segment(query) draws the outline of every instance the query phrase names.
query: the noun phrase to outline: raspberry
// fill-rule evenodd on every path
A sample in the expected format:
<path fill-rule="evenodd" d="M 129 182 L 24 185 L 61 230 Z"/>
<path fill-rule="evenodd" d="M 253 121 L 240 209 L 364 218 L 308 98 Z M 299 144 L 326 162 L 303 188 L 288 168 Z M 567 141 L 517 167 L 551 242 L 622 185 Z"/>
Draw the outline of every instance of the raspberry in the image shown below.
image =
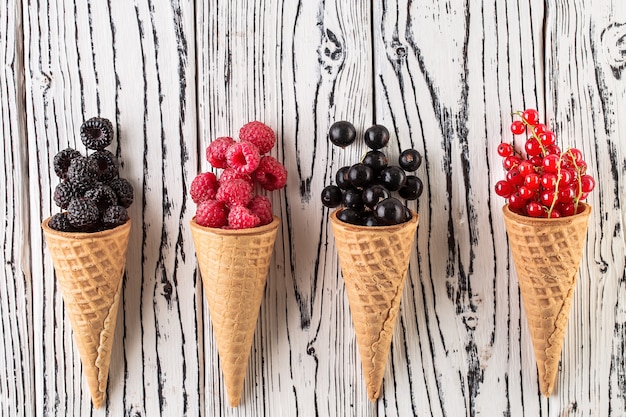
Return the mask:
<path fill-rule="evenodd" d="M 71 162 L 75 157 L 81 156 L 80 152 L 76 150 L 71 148 L 66 149 L 61 151 L 56 154 L 53 161 L 54 170 L 57 176 L 65 181 L 67 178 L 67 172 Z"/>
<path fill-rule="evenodd" d="M 108 119 L 99 117 L 94 117 L 84 122 L 80 129 L 80 134 L 82 142 L 88 149 L 97 150 L 103 149 L 111 144 L 113 136 L 113 128 L 111 123 Z"/>
<path fill-rule="evenodd" d="M 247 207 L 241 206 L 235 206 L 231 208 L 228 217 L 228 224 L 230 229 L 243 229 L 255 227 L 259 225 L 260 221 L 259 217 L 250 211 Z"/>
<path fill-rule="evenodd" d="M 118 199 L 119 204 L 126 208 L 130 207 L 133 201 L 133 193 L 134 191 L 132 186 L 126 179 L 122 178 L 117 178 L 108 183 L 108 184 L 113 190 L 116 194 Z"/>
<path fill-rule="evenodd" d="M 72 226 L 81 231 L 88 231 L 94 228 L 99 220 L 100 216 L 98 208 L 94 202 L 86 198 L 76 198 L 69 203 L 67 211 L 68 215 L 68 219 Z"/>
<path fill-rule="evenodd" d="M 108 182 L 119 176 L 119 171 L 117 159 L 115 155 L 110 152 L 106 150 L 100 150 L 91 154 L 89 158 L 95 161 L 98 167 L 98 171 L 97 175 L 98 181 L 103 182 Z"/>
<path fill-rule="evenodd" d="M 197 175 L 193 180 L 191 185 L 190 194 L 194 203 L 198 204 L 206 200 L 211 199 L 211 200 L 215 199 L 219 184 L 215 175 L 211 171 Z"/>
<path fill-rule="evenodd" d="M 273 215 L 271 201 L 266 196 L 260 195 L 256 195 L 250 202 L 247 207 L 254 214 L 260 219 L 260 225 L 265 225 L 271 223 L 273 220 Z"/>
<path fill-rule="evenodd" d="M 54 193 L 54 201 L 59 208 L 66 209 L 72 199 L 79 197 L 80 195 L 77 191 L 72 185 L 72 184 L 66 181 L 63 181 L 56 186 Z"/>
<path fill-rule="evenodd" d="M 228 209 L 224 202 L 213 200 L 203 200 L 198 206 L 196 210 L 196 223 L 201 226 L 215 228 L 221 228 L 227 225 L 228 221 Z"/>
<path fill-rule="evenodd" d="M 252 179 L 250 175 L 248 174 L 241 173 L 237 171 L 232 168 L 227 168 L 222 171 L 222 172 L 219 179 L 219 182 L 226 182 L 232 179 L 242 179 L 252 183 Z"/>
<path fill-rule="evenodd" d="M 85 192 L 85 198 L 89 199 L 95 203 L 101 213 L 105 212 L 109 207 L 116 206 L 118 205 L 118 199 L 116 194 L 111 187 L 107 185 L 99 184 Z"/>
<path fill-rule="evenodd" d="M 253 185 L 250 183 L 242 179 L 232 179 L 232 180 L 221 182 L 216 195 L 217 200 L 221 201 L 231 206 L 236 205 L 247 206 L 253 195 Z"/>
<path fill-rule="evenodd" d="M 93 187 L 97 181 L 98 167 L 95 161 L 84 156 L 80 155 L 72 159 L 67 171 L 67 177 L 69 182 L 76 188 L 78 192 L 84 192 L 88 189 Z"/>
<path fill-rule="evenodd" d="M 260 154 L 262 155 L 270 151 L 273 147 L 275 145 L 276 139 L 274 131 L 268 126 L 261 122 L 257 121 L 253 121 L 246 124 L 240 129 L 239 136 L 241 140 L 250 142 L 257 146 Z"/>
<path fill-rule="evenodd" d="M 48 225 L 51 229 L 63 232 L 71 232 L 76 231 L 69 221 L 68 216 L 66 212 L 62 213 L 59 213 L 52 216 L 49 221 Z"/>
<path fill-rule="evenodd" d="M 259 184 L 266 190 L 271 191 L 279 189 L 285 186 L 287 179 L 287 172 L 284 166 L 272 156 L 267 155 L 262 157 L 258 167 L 254 173 L 254 177 Z"/>
<path fill-rule="evenodd" d="M 251 174 L 258 166 L 261 158 L 258 149 L 252 142 L 237 142 L 229 147 L 226 153 L 226 159 L 228 166 L 241 173 Z"/>
<path fill-rule="evenodd" d="M 128 213 L 125 207 L 117 205 L 114 205 L 109 207 L 105 210 L 102 218 L 104 225 L 110 228 L 116 227 L 124 224 L 128 221 L 129 217 Z"/>
<path fill-rule="evenodd" d="M 218 168 L 227 168 L 226 155 L 227 149 L 236 142 L 230 137 L 219 137 L 212 142 L 206 149 L 206 157 L 208 161 L 213 167 Z"/>

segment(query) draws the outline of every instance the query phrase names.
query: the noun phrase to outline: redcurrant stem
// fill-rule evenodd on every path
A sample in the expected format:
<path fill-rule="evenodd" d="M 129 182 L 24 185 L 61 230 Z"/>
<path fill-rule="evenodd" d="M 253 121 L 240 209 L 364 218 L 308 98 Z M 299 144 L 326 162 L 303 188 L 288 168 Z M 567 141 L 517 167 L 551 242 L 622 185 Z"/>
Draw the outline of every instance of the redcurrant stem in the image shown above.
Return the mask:
<path fill-rule="evenodd" d="M 558 200 L 559 186 L 562 178 L 561 171 L 561 166 L 563 155 L 562 153 L 559 157 L 559 159 L 557 167 L 557 178 L 554 193 L 553 200 L 549 209 L 548 208 L 547 217 L 551 219 L 551 215 Z"/>
<path fill-rule="evenodd" d="M 539 143 L 541 150 L 542 153 L 542 157 L 545 157 L 547 153 L 546 149 L 543 145 L 540 139 L 537 135 L 536 133 L 535 126 L 532 125 L 527 122 L 523 117 L 523 112 L 519 111 L 515 112 L 511 114 L 519 116 L 522 122 L 526 127 L 527 129 L 529 128 L 532 134 L 532 137 Z"/>
<path fill-rule="evenodd" d="M 577 165 L 575 156 L 574 155 L 570 147 L 565 153 L 569 154 L 572 160 L 574 166 L 576 170 L 577 176 L 578 189 L 578 193 L 574 201 L 574 206 L 576 214 L 577 213 L 579 202 L 583 192 L 582 189 L 582 184 L 580 167 Z"/>

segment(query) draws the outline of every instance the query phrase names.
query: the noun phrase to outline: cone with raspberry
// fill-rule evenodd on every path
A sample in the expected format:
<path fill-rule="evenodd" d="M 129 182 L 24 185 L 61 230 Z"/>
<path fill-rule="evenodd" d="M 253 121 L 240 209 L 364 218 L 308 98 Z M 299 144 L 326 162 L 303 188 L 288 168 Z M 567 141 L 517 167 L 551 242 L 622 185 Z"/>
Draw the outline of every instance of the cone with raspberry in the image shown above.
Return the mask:
<path fill-rule="evenodd" d="M 202 227 L 192 220 L 191 229 L 205 294 L 213 328 L 227 393 L 231 406 L 236 407 L 240 402 L 250 351 L 270 263 L 279 222 L 278 217 L 274 216 L 272 222 L 267 225 L 234 230 L 230 229 Z"/>
<path fill-rule="evenodd" d="M 549 397 L 555 388 L 558 368 L 577 277 L 583 251 L 591 209 L 589 205 L 582 203 L 582 211 L 577 215 L 551 219 L 524 216 L 511 211 L 508 205 L 503 207 L 503 213 L 511 250 L 519 283 L 523 303 L 532 339 L 539 376 L 541 393 Z"/>
<path fill-rule="evenodd" d="M 376 402 L 380 394 L 382 382 L 390 350 L 391 341 L 396 322 L 408 267 L 410 254 L 415 237 L 419 216 L 413 212 L 410 220 L 397 225 L 372 227 L 351 224 L 341 220 L 337 216 L 343 209 L 337 209 L 330 214 L 330 218 L 349 303 L 369 399 Z"/>

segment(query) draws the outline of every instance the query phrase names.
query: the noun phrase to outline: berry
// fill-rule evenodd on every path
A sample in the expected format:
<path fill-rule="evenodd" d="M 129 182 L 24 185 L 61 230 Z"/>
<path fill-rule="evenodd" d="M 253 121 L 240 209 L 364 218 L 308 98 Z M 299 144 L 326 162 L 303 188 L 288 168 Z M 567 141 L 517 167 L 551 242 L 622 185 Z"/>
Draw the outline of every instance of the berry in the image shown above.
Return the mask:
<path fill-rule="evenodd" d="M 545 124 L 539 123 L 534 126 L 534 134 L 537 136 L 541 135 L 541 134 L 546 132 L 549 130 L 547 126 Z"/>
<path fill-rule="evenodd" d="M 352 188 L 347 190 L 343 193 L 343 198 L 342 202 L 345 207 L 353 209 L 357 211 L 361 211 L 364 207 L 364 203 L 361 190 Z"/>
<path fill-rule="evenodd" d="M 525 205 L 526 204 L 526 200 L 519 194 L 519 191 L 514 191 L 508 198 L 509 206 L 513 209 L 517 210 L 521 210 Z"/>
<path fill-rule="evenodd" d="M 523 185 L 518 188 L 519 195 L 526 200 L 530 200 L 535 197 L 535 191 Z"/>
<path fill-rule="evenodd" d="M 100 218 L 100 213 L 95 203 L 89 199 L 83 197 L 74 199 L 69 203 L 67 211 L 68 215 L 68 219 L 72 226 L 81 231 L 87 231 L 95 227 Z"/>
<path fill-rule="evenodd" d="M 194 203 L 198 204 L 206 200 L 215 200 L 219 184 L 217 178 L 211 171 L 197 175 L 191 183 L 190 194 Z"/>
<path fill-rule="evenodd" d="M 495 190 L 496 194 L 502 197 L 507 198 L 515 191 L 515 187 L 507 181 L 505 180 L 501 180 L 497 182 L 495 186 Z"/>
<path fill-rule="evenodd" d="M 372 150 L 367 152 L 362 161 L 363 165 L 370 167 L 376 173 L 380 172 L 383 169 L 387 167 L 388 163 L 388 159 L 386 155 L 382 152 L 377 150 Z"/>
<path fill-rule="evenodd" d="M 391 166 L 381 171 L 380 177 L 382 185 L 390 191 L 396 191 L 402 188 L 406 181 L 406 175 L 404 171 L 399 167 L 395 166 Z"/>
<path fill-rule="evenodd" d="M 526 176 L 530 174 L 535 172 L 535 168 L 533 164 L 529 161 L 528 160 L 524 160 L 517 167 L 521 175 Z"/>
<path fill-rule="evenodd" d="M 247 206 L 250 211 L 257 216 L 260 220 L 260 225 L 265 225 L 271 223 L 273 220 L 273 215 L 271 202 L 268 197 L 261 195 L 256 195 Z"/>
<path fill-rule="evenodd" d="M 243 179 L 251 183 L 253 182 L 252 177 L 248 174 L 241 173 L 231 168 L 227 168 L 222 171 L 222 172 L 219 178 L 220 183 L 221 182 L 225 182 L 231 179 Z"/>
<path fill-rule="evenodd" d="M 286 185 L 287 179 L 287 171 L 283 165 L 273 157 L 268 155 L 262 157 L 257 169 L 254 173 L 254 179 L 266 190 L 271 191 L 281 189 Z"/>
<path fill-rule="evenodd" d="M 364 226 L 381 226 L 384 224 L 380 224 L 376 218 L 373 214 L 374 213 L 369 213 L 364 219 L 363 217 L 362 224 Z"/>
<path fill-rule="evenodd" d="M 99 184 L 94 187 L 86 192 L 84 196 L 95 203 L 101 213 L 105 212 L 107 208 L 118 205 L 118 199 L 116 194 L 111 187 L 107 185 Z"/>
<path fill-rule="evenodd" d="M 86 148 L 93 150 L 102 150 L 111 144 L 113 136 L 113 127 L 110 121 L 107 119 L 99 117 L 93 117 L 82 124 L 80 131 L 81 140 Z"/>
<path fill-rule="evenodd" d="M 62 232 L 72 232 L 76 230 L 69 221 L 67 213 L 63 212 L 64 213 L 58 213 L 52 216 L 49 221 L 48 225 L 51 229 Z"/>
<path fill-rule="evenodd" d="M 559 169 L 560 161 L 560 156 L 555 154 L 551 154 L 545 156 L 542 164 L 544 172 L 555 173 L 557 173 Z"/>
<path fill-rule="evenodd" d="M 556 140 L 556 137 L 554 133 L 550 131 L 546 131 L 537 135 L 543 146 L 548 147 L 546 146 L 554 145 Z"/>
<path fill-rule="evenodd" d="M 220 183 L 216 196 L 217 200 L 221 201 L 230 206 L 239 205 L 246 207 L 253 197 L 253 185 L 245 180 L 239 179 L 234 179 Z"/>
<path fill-rule="evenodd" d="M 98 172 L 98 168 L 97 163 L 93 160 L 81 155 L 72 159 L 67 171 L 67 177 L 69 182 L 75 187 L 78 192 L 83 192 L 94 186 L 97 180 Z"/>
<path fill-rule="evenodd" d="M 258 148 L 252 142 L 238 142 L 231 145 L 226 152 L 226 161 L 229 167 L 234 169 L 239 172 L 249 174 L 255 171 L 259 165 L 261 158 Z"/>
<path fill-rule="evenodd" d="M 274 146 L 276 142 L 276 137 L 274 132 L 270 127 L 259 121 L 253 121 L 245 124 L 239 131 L 239 138 L 243 141 L 251 142 L 258 148 L 258 152 L 262 155 L 270 151 Z"/>
<path fill-rule="evenodd" d="M 521 159 L 517 156 L 513 155 L 509 155 L 511 156 L 506 157 L 503 162 L 503 166 L 505 170 L 509 170 L 517 166 L 521 163 Z"/>
<path fill-rule="evenodd" d="M 539 113 L 534 109 L 526 109 L 522 114 L 522 119 L 528 124 L 532 126 L 538 125 L 539 121 Z"/>
<path fill-rule="evenodd" d="M 501 143 L 498 145 L 497 152 L 501 157 L 509 157 L 509 156 L 513 155 L 513 148 L 511 144 L 507 143 Z"/>
<path fill-rule="evenodd" d="M 67 148 L 57 153 L 54 158 L 53 161 L 54 170 L 57 176 L 63 180 L 67 180 L 67 172 L 71 162 L 75 157 L 81 156 L 80 152 L 76 150 L 71 148 Z"/>
<path fill-rule="evenodd" d="M 420 166 L 422 162 L 422 156 L 417 150 L 413 149 L 407 149 L 402 152 L 399 157 L 399 163 L 400 167 L 406 171 L 411 172 L 417 170 Z"/>
<path fill-rule="evenodd" d="M 546 213 L 544 206 L 543 206 L 537 202 L 533 201 L 532 201 L 527 204 L 526 209 L 526 213 L 531 217 L 543 217 Z"/>
<path fill-rule="evenodd" d="M 400 196 L 407 200 L 417 200 L 421 195 L 423 191 L 423 184 L 420 178 L 416 176 L 410 175 L 406 177 L 406 181 L 403 187 L 398 190 Z"/>
<path fill-rule="evenodd" d="M 553 190 L 556 188 L 557 182 L 557 176 L 553 174 L 549 173 L 544 173 L 546 174 L 541 175 L 541 185 L 544 190 Z"/>
<path fill-rule="evenodd" d="M 117 159 L 112 153 L 106 150 L 100 150 L 93 153 L 88 157 L 93 160 L 94 160 L 98 168 L 97 177 L 98 181 L 102 182 L 106 182 L 110 181 L 115 178 L 119 176 L 119 169 Z"/>
<path fill-rule="evenodd" d="M 571 187 L 565 187 L 559 189 L 557 198 L 558 202 L 565 203 L 572 203 L 574 200 L 576 195 L 574 189 Z"/>
<path fill-rule="evenodd" d="M 64 180 L 55 187 L 54 196 L 54 201 L 57 206 L 63 209 L 67 208 L 72 199 L 79 197 L 80 195 L 77 191 L 72 185 L 72 184 Z"/>
<path fill-rule="evenodd" d="M 524 181 L 524 177 L 520 172 L 518 168 L 519 167 L 514 167 L 506 173 L 506 180 L 510 183 L 515 186 L 520 186 Z"/>
<path fill-rule="evenodd" d="M 541 155 L 542 151 L 543 151 L 542 147 L 540 143 L 536 138 L 532 137 L 525 142 L 525 150 L 528 156 L 536 156 Z"/>
<path fill-rule="evenodd" d="M 324 188 L 321 193 L 321 200 L 323 205 L 330 208 L 334 208 L 340 205 L 342 201 L 343 195 L 341 190 L 338 186 L 334 185 L 329 185 Z"/>
<path fill-rule="evenodd" d="M 348 189 L 352 187 L 352 185 L 348 177 L 348 171 L 350 170 L 350 166 L 344 166 L 337 171 L 336 176 L 336 183 L 337 185 L 340 189 L 344 190 Z"/>
<path fill-rule="evenodd" d="M 113 190 L 116 193 L 118 201 L 118 204 L 126 208 L 130 207 L 133 201 L 134 197 L 134 191 L 132 186 L 129 181 L 123 178 L 117 178 L 108 183 L 108 184 Z"/>
<path fill-rule="evenodd" d="M 405 221 L 405 209 L 400 200 L 393 197 L 390 197 L 378 203 L 373 212 L 376 219 L 380 224 L 393 225 L 401 223 Z"/>
<path fill-rule="evenodd" d="M 537 191 L 541 185 L 541 178 L 540 174 L 532 173 L 525 176 L 524 181 L 524 185 L 529 189 L 535 191 Z"/>
<path fill-rule="evenodd" d="M 104 211 L 102 219 L 105 226 L 112 228 L 125 224 L 129 220 L 129 216 L 127 211 L 125 207 L 117 205 L 114 205 L 109 207 Z"/>
<path fill-rule="evenodd" d="M 220 201 L 209 199 L 211 200 L 204 200 L 197 205 L 196 212 L 196 217 L 195 219 L 197 224 L 204 227 L 221 228 L 228 224 L 228 215 L 229 211 L 225 203 Z"/>
<path fill-rule="evenodd" d="M 581 189 L 583 193 L 588 193 L 592 191 L 595 187 L 595 181 L 593 177 L 587 174 L 583 175 L 582 175 L 580 179 L 581 183 Z"/>
<path fill-rule="evenodd" d="M 517 120 L 512 122 L 510 128 L 511 132 L 515 135 L 520 135 L 526 132 L 526 127 L 522 121 Z"/>
<path fill-rule="evenodd" d="M 328 136 L 329 140 L 335 145 L 343 148 L 351 144 L 355 141 L 356 137 L 356 130 L 354 126 L 349 122 L 345 121 L 338 121 L 333 123 L 329 129 Z"/>
<path fill-rule="evenodd" d="M 358 212 L 350 208 L 345 208 L 337 213 L 337 218 L 342 221 L 351 224 L 358 225 L 362 225 L 362 220 Z"/>
<path fill-rule="evenodd" d="M 348 179 L 353 187 L 363 187 L 371 183 L 374 178 L 375 174 L 373 169 L 367 166 L 362 163 L 357 163 L 352 166 L 348 171 Z"/>
<path fill-rule="evenodd" d="M 215 168 L 228 168 L 228 164 L 226 160 L 226 153 L 229 147 L 236 142 L 230 137 L 217 137 L 206 149 L 206 158 L 209 163 Z"/>
<path fill-rule="evenodd" d="M 371 149 L 377 150 L 382 148 L 386 146 L 389 140 L 389 132 L 385 126 L 379 125 L 375 125 L 370 127 L 365 131 L 364 138 L 365 144 Z"/>
<path fill-rule="evenodd" d="M 385 199 L 390 197 L 390 193 L 386 188 L 381 185 L 375 184 L 376 185 L 371 185 L 364 189 L 362 193 L 362 201 L 368 208 L 372 209 L 381 201 Z"/>
<path fill-rule="evenodd" d="M 230 211 L 228 215 L 228 224 L 229 228 L 234 229 L 241 229 L 252 228 L 260 225 L 260 221 L 259 217 L 254 214 L 251 210 L 244 206 L 238 206 L 231 207 Z"/>

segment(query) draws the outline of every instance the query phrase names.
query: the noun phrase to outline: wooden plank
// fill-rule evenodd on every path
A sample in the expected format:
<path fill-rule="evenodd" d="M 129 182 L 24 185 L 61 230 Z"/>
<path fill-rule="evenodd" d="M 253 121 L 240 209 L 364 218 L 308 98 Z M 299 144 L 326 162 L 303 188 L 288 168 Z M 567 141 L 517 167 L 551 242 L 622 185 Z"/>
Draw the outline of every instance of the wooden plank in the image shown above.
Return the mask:
<path fill-rule="evenodd" d="M 1 215 L 0 234 L 2 245 L 0 260 L 3 266 L 0 281 L 0 370 L 0 415 L 26 416 L 34 414 L 34 363 L 32 359 L 34 340 L 30 318 L 32 314 L 32 292 L 30 268 L 28 205 L 28 177 L 24 103 L 22 97 L 24 92 L 23 67 L 22 8 L 20 2 L 9 0 L 0 3 L 0 60 L 2 67 L 0 74 L 0 115 L 3 143 L 0 183 L 4 184 L 0 198 Z"/>
<path fill-rule="evenodd" d="M 196 165 L 194 16 L 192 3 L 188 2 L 94 2 L 45 1 L 25 3 L 24 17 L 26 82 L 31 188 L 31 224 L 38 225 L 41 219 L 57 211 L 52 202 L 51 190 L 57 183 L 50 162 L 59 149 L 71 146 L 85 152 L 78 133 L 82 121 L 97 114 L 112 119 L 116 133 L 112 148 L 121 160 L 121 174 L 135 186 L 135 202 L 130 211 L 133 222 L 124 281 L 123 306 L 119 311 L 106 407 L 96 415 L 197 415 L 201 402 L 200 375 L 200 355 L 197 341 L 199 325 L 195 308 L 200 296 L 194 274 L 191 241 L 184 238 L 188 220 L 187 200 L 188 172 Z M 34 349 L 37 415 L 92 415 L 91 402 L 60 295 L 55 284 L 52 267 L 38 227 L 32 227 L 33 276 L 41 277 L 33 281 L 34 302 L 32 318 L 36 334 L 41 336 Z"/>

